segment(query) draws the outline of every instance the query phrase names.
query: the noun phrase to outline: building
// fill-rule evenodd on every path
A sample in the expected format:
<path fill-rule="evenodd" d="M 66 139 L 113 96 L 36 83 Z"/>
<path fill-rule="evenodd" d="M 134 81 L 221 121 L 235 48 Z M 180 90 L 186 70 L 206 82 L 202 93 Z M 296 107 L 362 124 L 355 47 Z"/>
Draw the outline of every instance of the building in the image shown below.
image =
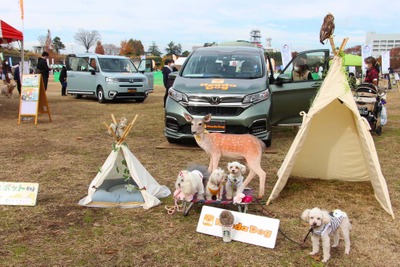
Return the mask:
<path fill-rule="evenodd" d="M 393 48 L 398 47 L 400 47 L 400 33 L 394 34 L 378 34 L 375 32 L 367 32 L 366 37 L 366 42 L 364 43 L 371 45 L 372 47 L 372 56 L 374 57 L 378 57 L 382 55 L 382 52 L 389 51 Z"/>

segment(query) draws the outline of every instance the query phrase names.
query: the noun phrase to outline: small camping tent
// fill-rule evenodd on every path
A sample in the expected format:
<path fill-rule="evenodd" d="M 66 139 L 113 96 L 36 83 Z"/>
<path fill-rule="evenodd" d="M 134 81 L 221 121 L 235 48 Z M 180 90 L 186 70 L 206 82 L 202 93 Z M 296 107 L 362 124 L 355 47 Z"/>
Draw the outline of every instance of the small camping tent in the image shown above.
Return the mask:
<path fill-rule="evenodd" d="M 374 190 L 376 198 L 383 208 L 394 218 L 388 190 L 386 182 L 382 174 L 374 142 L 370 133 L 368 122 L 360 116 L 347 81 L 340 56 L 335 56 L 331 67 L 308 113 L 303 115 L 303 122 L 278 172 L 278 179 L 268 200 L 267 205 L 273 199 L 277 197 L 286 184 L 289 176 L 329 179 L 335 179 L 349 181 L 370 181 Z"/>
<path fill-rule="evenodd" d="M 105 162 L 91 183 L 88 190 L 88 195 L 79 201 L 79 205 L 91 207 L 121 207 L 126 208 L 141 207 L 148 209 L 161 203 L 158 198 L 163 198 L 169 196 L 172 192 L 165 186 L 161 186 L 157 182 L 123 142 L 131 129 L 138 116 L 137 114 L 129 125 L 125 125 L 126 119 L 120 120 L 121 124 L 118 124 L 113 114 L 111 114 L 114 128 L 105 124 L 109 132 L 114 138 L 116 142 L 113 145 L 113 149 Z M 124 129 L 122 135 L 118 130 L 119 128 Z"/>
<path fill-rule="evenodd" d="M 172 192 L 165 186 L 161 186 L 151 175 L 133 154 L 125 144 L 118 144 L 114 146 L 112 151 L 103 165 L 91 183 L 88 190 L 88 195 L 79 201 L 79 205 L 93 207 L 122 207 L 126 208 L 141 207 L 148 209 L 157 205 L 161 202 L 158 198 L 163 198 L 169 196 Z"/>

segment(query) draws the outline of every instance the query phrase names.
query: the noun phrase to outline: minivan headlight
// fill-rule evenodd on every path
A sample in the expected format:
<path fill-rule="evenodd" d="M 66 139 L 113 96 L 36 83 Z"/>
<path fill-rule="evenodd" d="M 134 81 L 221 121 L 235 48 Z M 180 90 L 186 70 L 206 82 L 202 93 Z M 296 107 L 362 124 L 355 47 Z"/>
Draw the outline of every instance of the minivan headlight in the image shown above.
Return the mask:
<path fill-rule="evenodd" d="M 264 100 L 268 98 L 269 96 L 269 90 L 264 90 L 264 91 L 257 93 L 248 95 L 244 97 L 243 103 L 256 103 Z"/>
<path fill-rule="evenodd" d="M 168 91 L 169 96 L 176 101 L 179 102 L 183 101 L 184 102 L 188 102 L 188 98 L 187 95 L 177 91 L 172 88 L 171 87 Z"/>
<path fill-rule="evenodd" d="M 107 82 L 119 82 L 118 78 L 106 77 L 105 80 Z"/>

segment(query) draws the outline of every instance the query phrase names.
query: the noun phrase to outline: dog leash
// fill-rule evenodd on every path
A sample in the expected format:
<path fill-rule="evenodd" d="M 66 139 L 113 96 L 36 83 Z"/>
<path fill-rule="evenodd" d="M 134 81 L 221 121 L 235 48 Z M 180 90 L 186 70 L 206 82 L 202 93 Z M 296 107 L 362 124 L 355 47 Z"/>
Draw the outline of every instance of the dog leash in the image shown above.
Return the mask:
<path fill-rule="evenodd" d="M 306 247 L 305 243 L 308 236 L 313 230 L 313 228 L 310 228 L 307 234 L 302 243 L 299 242 L 294 240 L 288 236 L 279 228 L 278 231 L 287 239 L 292 242 L 297 244 L 301 247 L 304 248 Z M 262 210 L 261 212 L 264 214 L 267 213 L 266 215 L 271 217 L 274 218 L 277 216 L 271 212 L 270 213 L 267 209 L 266 211 L 265 205 L 262 205 L 259 199 L 256 198 L 255 200 L 256 200 L 255 202 L 261 206 Z"/>

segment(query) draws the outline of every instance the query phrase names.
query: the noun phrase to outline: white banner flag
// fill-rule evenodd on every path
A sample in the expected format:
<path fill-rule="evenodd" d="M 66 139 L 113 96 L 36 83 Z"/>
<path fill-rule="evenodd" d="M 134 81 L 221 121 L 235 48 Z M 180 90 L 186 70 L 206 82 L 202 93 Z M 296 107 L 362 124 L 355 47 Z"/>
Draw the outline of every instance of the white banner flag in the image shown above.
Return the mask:
<path fill-rule="evenodd" d="M 282 62 L 283 68 L 292 60 L 292 54 L 290 46 L 286 44 L 284 44 L 281 49 Z"/>
<path fill-rule="evenodd" d="M 365 58 L 370 57 L 372 53 L 371 48 L 371 46 L 367 44 L 363 44 L 365 45 L 362 45 L 362 72 L 364 76 L 366 73 L 366 67 L 364 61 Z"/>
<path fill-rule="evenodd" d="M 390 51 L 384 51 L 386 52 L 382 52 L 382 74 L 388 74 L 389 72 L 389 70 L 388 70 L 390 66 Z"/>

